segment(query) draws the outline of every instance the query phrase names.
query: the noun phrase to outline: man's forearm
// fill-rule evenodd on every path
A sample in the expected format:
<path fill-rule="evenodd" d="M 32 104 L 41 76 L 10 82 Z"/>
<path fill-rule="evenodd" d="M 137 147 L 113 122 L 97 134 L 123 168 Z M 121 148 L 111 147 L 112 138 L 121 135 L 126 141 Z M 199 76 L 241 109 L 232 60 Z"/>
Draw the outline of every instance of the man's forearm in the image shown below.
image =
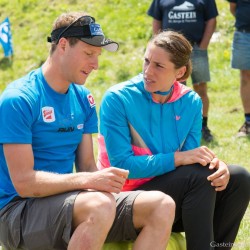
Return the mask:
<path fill-rule="evenodd" d="M 216 28 L 216 18 L 212 18 L 214 19 L 211 19 L 207 21 L 203 37 L 199 46 L 202 49 L 207 49 L 211 38 Z"/>

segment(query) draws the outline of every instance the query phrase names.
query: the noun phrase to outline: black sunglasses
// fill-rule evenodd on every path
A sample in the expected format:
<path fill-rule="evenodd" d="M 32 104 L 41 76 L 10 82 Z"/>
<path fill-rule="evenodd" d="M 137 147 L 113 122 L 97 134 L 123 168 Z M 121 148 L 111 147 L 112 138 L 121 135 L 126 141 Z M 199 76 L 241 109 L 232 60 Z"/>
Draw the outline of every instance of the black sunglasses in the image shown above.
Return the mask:
<path fill-rule="evenodd" d="M 63 38 L 63 34 L 70 28 L 75 24 L 78 22 L 79 22 L 79 26 L 90 25 L 88 24 L 95 23 L 95 18 L 94 18 L 90 16 L 82 16 L 78 18 L 70 24 L 64 29 L 63 29 L 59 35 L 58 35 L 56 44 L 58 44 L 59 41 L 62 36 Z M 51 42 L 51 38 L 49 36 L 48 38 L 48 42 Z"/>

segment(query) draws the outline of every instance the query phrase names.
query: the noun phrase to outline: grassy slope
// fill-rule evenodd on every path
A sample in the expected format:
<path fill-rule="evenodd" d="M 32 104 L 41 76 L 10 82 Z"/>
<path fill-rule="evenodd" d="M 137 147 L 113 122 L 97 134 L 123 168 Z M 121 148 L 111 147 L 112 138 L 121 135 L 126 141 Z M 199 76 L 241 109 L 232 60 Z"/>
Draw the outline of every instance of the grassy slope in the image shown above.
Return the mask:
<path fill-rule="evenodd" d="M 88 80 L 87 85 L 92 91 L 98 106 L 105 89 L 114 84 L 124 80 L 141 71 L 143 51 L 147 41 L 151 35 L 151 19 L 146 15 L 146 11 L 152 0 L 132 0 L 128 1 L 122 0 L 91 0 L 87 1 L 67 0 L 45 0 L 41 1 L 35 0 L 0 0 L 0 21 L 9 16 L 12 26 L 13 39 L 15 56 L 11 62 L 3 58 L 3 53 L 0 47 L 0 92 L 11 81 L 25 74 L 34 68 L 38 67 L 46 58 L 49 48 L 45 41 L 50 32 L 52 23 L 61 12 L 73 10 L 83 10 L 88 12 L 100 22 L 106 35 L 120 42 L 120 49 L 118 53 L 109 53 L 104 51 L 100 61 L 99 71 L 94 73 Z M 217 38 L 210 46 L 209 51 L 212 81 L 209 86 L 210 104 L 209 126 L 215 135 L 215 141 L 209 145 L 221 158 L 230 163 L 237 163 L 244 166 L 250 170 L 250 160 L 249 156 L 250 138 L 235 139 L 234 135 L 239 127 L 243 122 L 243 111 L 239 94 L 239 71 L 230 69 L 230 49 L 232 38 L 234 20 L 228 10 L 228 3 L 224 0 L 217 0 L 220 16 L 218 17 Z M 250 249 L 249 241 L 250 221 L 250 209 L 248 209 L 243 222 L 238 236 L 236 249 Z"/>

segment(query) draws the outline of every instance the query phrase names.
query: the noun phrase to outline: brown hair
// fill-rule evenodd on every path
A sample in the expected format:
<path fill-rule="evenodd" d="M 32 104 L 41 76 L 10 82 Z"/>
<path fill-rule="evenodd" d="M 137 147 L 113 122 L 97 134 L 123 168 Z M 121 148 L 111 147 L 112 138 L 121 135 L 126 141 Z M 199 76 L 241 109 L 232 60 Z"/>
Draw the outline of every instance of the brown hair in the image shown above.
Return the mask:
<path fill-rule="evenodd" d="M 59 28 L 64 27 L 66 27 L 72 23 L 78 18 L 82 16 L 86 16 L 89 15 L 85 12 L 70 12 L 66 13 L 62 13 L 55 21 L 52 28 L 52 31 Z M 71 46 L 75 45 L 78 41 L 78 39 L 74 37 L 70 37 L 66 39 L 68 39 L 69 43 Z M 55 50 L 57 46 L 57 42 L 55 41 L 51 43 L 50 54 L 52 54 Z M 77 21 L 73 26 L 79 25 L 79 23 Z"/>
<path fill-rule="evenodd" d="M 176 69 L 186 66 L 186 73 L 180 78 L 176 80 L 180 81 L 183 81 L 187 79 L 191 73 L 192 71 L 192 66 L 190 57 L 192 52 L 192 47 L 188 40 L 180 33 L 173 31 L 169 30 L 158 33 L 150 40 L 150 43 L 152 43 L 157 46 L 164 49 L 170 56 L 170 61 L 174 64 Z"/>

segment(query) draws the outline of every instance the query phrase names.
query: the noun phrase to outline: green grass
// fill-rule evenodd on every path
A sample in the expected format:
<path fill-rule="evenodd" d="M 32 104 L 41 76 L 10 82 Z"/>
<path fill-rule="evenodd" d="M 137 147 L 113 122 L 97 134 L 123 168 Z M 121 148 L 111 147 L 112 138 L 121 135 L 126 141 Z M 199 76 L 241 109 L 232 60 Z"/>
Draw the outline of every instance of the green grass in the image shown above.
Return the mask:
<path fill-rule="evenodd" d="M 98 107 L 105 89 L 140 72 L 142 68 L 142 58 L 145 46 L 151 35 L 151 19 L 145 14 L 152 0 L 98 0 L 81 1 L 77 0 L 0 0 L 0 22 L 9 16 L 12 27 L 14 50 L 15 55 L 11 60 L 4 58 L 2 48 L 0 48 L 0 93 L 9 82 L 27 73 L 32 69 L 39 67 L 48 55 L 49 44 L 46 43 L 46 38 L 50 33 L 53 21 L 62 12 L 80 10 L 86 11 L 93 15 L 101 25 L 106 35 L 120 43 L 119 53 L 109 53 L 104 51 L 100 59 L 100 69 L 91 75 L 86 84 L 95 97 Z M 229 12 L 228 2 L 224 0 L 216 0 L 220 14 L 217 20 L 217 38 L 211 44 L 209 48 L 209 55 L 212 81 L 209 85 L 210 106 L 209 115 L 209 126 L 215 136 L 215 141 L 207 145 L 221 158 L 226 162 L 240 164 L 250 170 L 250 138 L 235 139 L 234 135 L 242 124 L 244 119 L 239 90 L 239 71 L 230 69 L 231 44 L 233 33 L 234 19 Z M 249 207 L 241 225 L 234 249 L 250 249 L 249 237 L 250 225 L 250 209 Z"/>

